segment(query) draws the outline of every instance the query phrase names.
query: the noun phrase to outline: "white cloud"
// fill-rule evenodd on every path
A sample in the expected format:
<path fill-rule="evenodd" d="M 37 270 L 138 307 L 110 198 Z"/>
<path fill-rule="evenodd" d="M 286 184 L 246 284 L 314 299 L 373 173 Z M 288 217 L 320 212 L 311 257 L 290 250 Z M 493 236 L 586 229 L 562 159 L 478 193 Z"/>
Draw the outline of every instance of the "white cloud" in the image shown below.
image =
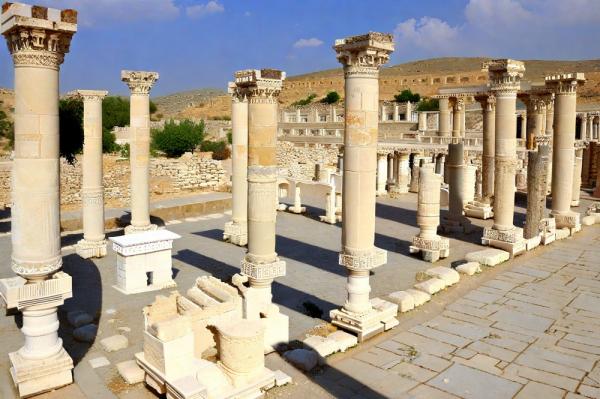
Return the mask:
<path fill-rule="evenodd" d="M 218 13 L 224 12 L 225 9 L 224 6 L 216 1 L 210 1 L 205 4 L 200 4 L 186 7 L 186 15 L 191 18 L 201 18 L 208 15 Z"/>
<path fill-rule="evenodd" d="M 460 33 L 460 27 L 451 27 L 448 23 L 437 18 L 423 17 L 418 21 L 413 18 L 398 24 L 394 30 L 396 41 L 399 47 L 414 46 L 433 53 L 443 54 L 453 50 L 454 44 Z"/>
<path fill-rule="evenodd" d="M 535 16 L 529 11 L 525 9 L 519 0 L 470 0 L 465 9 L 465 15 L 469 24 L 476 26 L 480 29 L 487 32 L 495 32 L 499 34 L 504 34 L 504 29 L 512 28 L 522 26 L 530 22 Z M 503 29 L 497 29 L 501 27 L 505 28 Z"/>
<path fill-rule="evenodd" d="M 295 42 L 293 45 L 294 48 L 298 48 L 315 47 L 321 46 L 323 43 L 323 41 L 317 38 L 311 38 L 307 39 L 303 38 Z"/>
<path fill-rule="evenodd" d="M 86 26 L 90 26 L 124 21 L 129 22 L 147 20 L 166 20 L 175 18 L 179 15 L 180 11 L 173 0 L 65 0 L 38 0 L 35 3 L 47 6 L 53 8 L 71 8 L 77 10 L 79 14 L 78 16 L 79 24 Z"/>

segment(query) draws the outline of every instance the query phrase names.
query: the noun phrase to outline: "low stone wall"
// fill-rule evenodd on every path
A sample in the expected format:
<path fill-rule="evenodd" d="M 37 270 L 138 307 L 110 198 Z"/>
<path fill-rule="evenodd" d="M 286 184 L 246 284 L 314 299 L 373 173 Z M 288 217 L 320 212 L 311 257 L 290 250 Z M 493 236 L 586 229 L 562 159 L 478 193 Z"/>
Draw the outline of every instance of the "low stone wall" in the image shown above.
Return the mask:
<path fill-rule="evenodd" d="M 315 164 L 319 163 L 332 166 L 337 164 L 337 159 L 338 151 L 337 147 L 307 146 L 295 146 L 293 143 L 285 141 L 278 141 L 277 150 L 277 159 L 279 168 L 286 169 L 288 177 L 299 179 L 310 179 L 314 176 Z"/>
<path fill-rule="evenodd" d="M 150 174 L 150 191 L 152 197 L 167 196 L 176 197 L 178 193 L 190 192 L 217 191 L 226 185 L 228 178 L 221 162 L 196 155 L 187 154 L 178 159 L 156 158 L 151 159 Z M 105 202 L 107 206 L 114 207 L 128 205 L 130 196 L 130 165 L 129 160 L 105 154 L 104 161 L 103 182 L 105 189 Z M 79 155 L 73 166 L 61 158 L 61 205 L 75 205 L 81 203 L 81 185 L 82 179 L 81 158 Z M 0 162 L 0 204 L 10 204 L 10 178 L 11 162 Z"/>

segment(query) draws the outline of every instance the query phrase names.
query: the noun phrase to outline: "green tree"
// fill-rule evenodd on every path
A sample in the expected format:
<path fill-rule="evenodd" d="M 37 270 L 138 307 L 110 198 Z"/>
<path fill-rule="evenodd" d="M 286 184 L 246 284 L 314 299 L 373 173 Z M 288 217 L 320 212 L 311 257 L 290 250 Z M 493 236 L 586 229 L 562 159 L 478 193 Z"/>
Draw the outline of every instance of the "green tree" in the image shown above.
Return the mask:
<path fill-rule="evenodd" d="M 84 135 L 83 128 L 83 103 L 80 99 L 72 98 L 59 100 L 59 125 L 60 155 L 66 158 L 68 162 L 72 164 L 75 160 L 75 154 L 82 152 Z"/>
<path fill-rule="evenodd" d="M 182 155 L 186 152 L 191 152 L 202 142 L 204 135 L 204 122 L 195 123 L 189 120 L 185 120 L 177 124 L 172 120 L 165 124 L 164 129 L 156 129 L 152 130 L 152 141 L 151 145 L 152 149 L 162 152 L 169 157 L 177 157 Z"/>
<path fill-rule="evenodd" d="M 8 118 L 5 112 L 0 110 L 0 137 L 8 138 L 9 142 L 8 147 L 12 148 L 14 144 L 14 135 L 13 124 Z"/>
<path fill-rule="evenodd" d="M 202 152 L 212 152 L 212 158 L 216 160 L 222 160 L 230 158 L 231 153 L 230 149 L 225 141 L 212 141 L 206 140 L 201 143 L 200 148 Z"/>
<path fill-rule="evenodd" d="M 311 104 L 316 97 L 317 97 L 316 94 L 312 93 L 314 94 L 309 94 L 306 98 L 299 100 L 293 103 L 292 102 L 292 106 L 305 106 Z"/>
<path fill-rule="evenodd" d="M 232 131 L 230 128 L 227 132 L 227 142 L 230 144 L 232 144 Z"/>
<path fill-rule="evenodd" d="M 409 89 L 405 89 L 398 94 L 394 96 L 395 101 L 401 103 L 407 102 L 409 101 L 412 103 L 416 103 L 420 101 L 420 96 L 418 93 L 414 93 Z"/>
<path fill-rule="evenodd" d="M 149 104 L 149 108 L 150 114 L 153 114 L 157 112 L 158 108 L 156 104 L 152 101 L 150 100 Z"/>
<path fill-rule="evenodd" d="M 341 98 L 339 94 L 335 91 L 331 91 L 327 93 L 327 95 L 320 101 L 323 103 L 330 104 L 334 104 L 338 102 L 339 102 L 340 98 Z"/>
<path fill-rule="evenodd" d="M 103 129 L 110 131 L 112 131 L 115 126 L 128 126 L 130 121 L 129 113 L 130 111 L 130 106 L 129 101 L 121 97 L 113 96 L 108 96 L 103 99 L 102 110 L 102 118 Z"/>
<path fill-rule="evenodd" d="M 439 101 L 438 99 L 430 98 L 425 98 L 420 101 L 417 107 L 417 111 L 435 111 L 439 110 Z"/>

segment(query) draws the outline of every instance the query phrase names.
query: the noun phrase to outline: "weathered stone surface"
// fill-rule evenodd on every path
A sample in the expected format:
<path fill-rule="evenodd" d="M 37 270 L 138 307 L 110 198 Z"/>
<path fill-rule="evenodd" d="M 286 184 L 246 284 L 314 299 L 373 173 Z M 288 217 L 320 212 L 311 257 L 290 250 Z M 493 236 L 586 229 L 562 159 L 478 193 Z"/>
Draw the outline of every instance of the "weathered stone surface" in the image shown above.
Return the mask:
<path fill-rule="evenodd" d="M 491 399 L 502 399 L 511 398 L 521 389 L 521 385 L 512 381 L 499 377 L 459 364 L 455 364 L 429 382 L 429 385 L 466 399 L 478 399 L 482 398 Z"/>
<path fill-rule="evenodd" d="M 414 301 L 414 306 L 417 307 L 422 305 L 431 300 L 431 296 L 427 293 L 420 290 L 414 289 L 407 289 L 406 292 L 412 296 Z"/>
<path fill-rule="evenodd" d="M 318 355 L 315 351 L 304 349 L 295 349 L 284 353 L 284 357 L 290 362 L 304 370 L 309 371 L 317 365 L 318 361 Z"/>
<path fill-rule="evenodd" d="M 328 335 L 327 339 L 335 341 L 338 347 L 338 351 L 345 352 L 348 348 L 356 346 L 358 343 L 357 337 L 342 330 L 338 330 Z"/>
<path fill-rule="evenodd" d="M 128 338 L 122 335 L 118 334 L 110 337 L 105 338 L 100 341 L 100 344 L 103 350 L 107 352 L 112 352 L 127 348 L 129 343 Z"/>
<path fill-rule="evenodd" d="M 116 365 L 118 371 L 122 378 L 129 384 L 136 384 L 142 382 L 145 374 L 143 370 L 137 364 L 135 360 L 130 360 L 121 362 Z"/>
<path fill-rule="evenodd" d="M 110 362 L 106 357 L 102 356 L 101 357 L 97 357 L 89 360 L 89 363 L 91 367 L 95 369 L 96 368 L 108 366 L 110 365 Z"/>
<path fill-rule="evenodd" d="M 456 267 L 456 270 L 460 273 L 465 274 L 471 276 L 477 273 L 481 273 L 481 268 L 479 262 L 475 262 L 473 261 L 471 262 L 467 262 L 460 265 Z"/>
<path fill-rule="evenodd" d="M 430 276 L 439 278 L 445 282 L 446 286 L 450 286 L 459 282 L 460 278 L 459 273 L 453 269 L 447 267 L 440 266 L 432 268 L 426 270 L 425 273 Z"/>
<path fill-rule="evenodd" d="M 556 230 L 556 240 L 559 240 L 567 238 L 570 236 L 570 229 L 568 228 L 561 228 Z"/>
<path fill-rule="evenodd" d="M 508 252 L 498 249 L 487 249 L 466 254 L 465 259 L 469 262 L 477 262 L 484 266 L 494 266 L 508 260 L 510 258 L 510 254 Z"/>
<path fill-rule="evenodd" d="M 390 302 L 397 304 L 398 308 L 401 313 L 409 311 L 415 308 L 415 300 L 413 296 L 409 293 L 405 291 L 398 291 L 392 293 L 388 295 Z"/>
<path fill-rule="evenodd" d="M 326 357 L 338 351 L 338 346 L 337 341 L 323 337 L 319 336 L 308 336 L 303 342 L 305 349 L 311 349 L 318 353 L 322 358 Z"/>
<path fill-rule="evenodd" d="M 414 289 L 415 288 L 424 292 L 430 295 L 432 295 L 440 291 L 446 287 L 445 281 L 438 278 L 432 278 L 430 279 L 414 285 Z"/>

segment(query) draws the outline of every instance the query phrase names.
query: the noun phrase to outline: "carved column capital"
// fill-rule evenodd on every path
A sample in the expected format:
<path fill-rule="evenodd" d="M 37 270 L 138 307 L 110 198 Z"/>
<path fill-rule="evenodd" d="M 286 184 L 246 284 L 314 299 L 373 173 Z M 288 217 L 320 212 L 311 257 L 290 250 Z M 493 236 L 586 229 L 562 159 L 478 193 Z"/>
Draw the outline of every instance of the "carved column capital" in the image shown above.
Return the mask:
<path fill-rule="evenodd" d="M 333 47 L 336 52 L 337 59 L 344 67 L 344 72 L 346 77 L 358 76 L 371 77 L 378 77 L 379 68 L 388 62 L 390 54 L 394 51 L 394 46 L 393 35 L 375 32 L 370 32 L 366 34 L 354 36 L 336 40 Z"/>
<path fill-rule="evenodd" d="M 239 94 L 242 94 L 247 97 L 250 103 L 277 103 L 277 99 L 282 91 L 283 81 L 286 77 L 285 72 L 273 69 L 262 69 L 260 70 L 243 70 L 235 73 L 235 84 Z"/>
<path fill-rule="evenodd" d="M 76 90 L 69 93 L 69 96 L 72 97 L 81 99 L 85 102 L 101 102 L 105 98 L 109 91 L 91 90 Z"/>
<path fill-rule="evenodd" d="M 121 73 L 121 80 L 126 83 L 130 90 L 132 95 L 148 95 L 150 92 L 154 84 L 159 78 L 159 73 L 155 72 L 140 71 L 136 71 L 122 70 Z"/>
<path fill-rule="evenodd" d="M 490 90 L 497 94 L 512 94 L 517 92 L 520 87 L 520 83 L 525 71 L 525 67 L 523 62 L 510 59 L 496 59 L 485 63 L 489 74 Z"/>
<path fill-rule="evenodd" d="M 545 81 L 546 87 L 550 88 L 556 95 L 576 95 L 577 88 L 585 83 L 585 77 L 584 73 L 564 73 L 566 74 L 553 75 L 545 77 Z"/>

